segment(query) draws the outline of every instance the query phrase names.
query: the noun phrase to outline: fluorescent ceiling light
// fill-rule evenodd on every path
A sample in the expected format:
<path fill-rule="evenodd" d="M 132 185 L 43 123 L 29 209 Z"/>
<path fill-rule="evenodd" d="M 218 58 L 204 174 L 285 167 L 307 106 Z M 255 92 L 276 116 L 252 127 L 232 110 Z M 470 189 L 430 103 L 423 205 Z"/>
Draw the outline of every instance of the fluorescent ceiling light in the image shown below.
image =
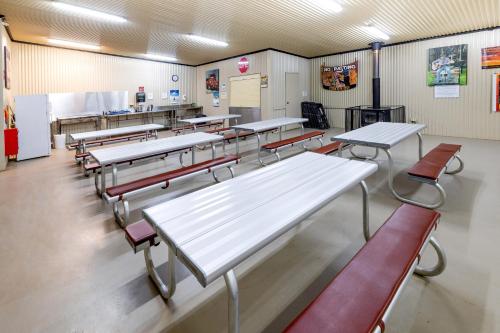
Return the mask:
<path fill-rule="evenodd" d="M 369 25 L 365 25 L 367 26 L 362 26 L 362 29 L 369 34 L 373 36 L 384 40 L 388 40 L 390 38 L 389 35 L 388 35 L 377 28 L 373 26 Z"/>
<path fill-rule="evenodd" d="M 227 47 L 228 45 L 228 43 L 221 41 L 216 40 L 200 36 L 189 34 L 191 35 L 187 35 L 188 37 L 194 41 L 204 44 L 220 47 Z"/>
<path fill-rule="evenodd" d="M 125 18 L 118 16 L 105 13 L 90 9 L 82 7 L 76 6 L 61 2 L 56 1 L 52 1 L 53 6 L 59 9 L 79 15 L 87 16 L 91 18 L 99 19 L 118 23 L 122 23 L 127 21 Z"/>
<path fill-rule="evenodd" d="M 85 49 L 99 50 L 101 46 L 97 45 L 87 44 L 77 42 L 61 40 L 57 39 L 48 39 L 48 42 L 52 44 L 74 48 Z"/>
<path fill-rule="evenodd" d="M 144 54 L 145 57 L 155 60 L 163 61 L 174 62 L 178 60 L 177 58 L 168 56 L 164 56 L 155 54 L 153 54 L 147 53 L 149 54 Z"/>
<path fill-rule="evenodd" d="M 315 3 L 323 9 L 329 11 L 333 12 L 338 13 L 342 11 L 342 6 L 336 2 L 332 0 L 313 0 L 314 2 Z"/>

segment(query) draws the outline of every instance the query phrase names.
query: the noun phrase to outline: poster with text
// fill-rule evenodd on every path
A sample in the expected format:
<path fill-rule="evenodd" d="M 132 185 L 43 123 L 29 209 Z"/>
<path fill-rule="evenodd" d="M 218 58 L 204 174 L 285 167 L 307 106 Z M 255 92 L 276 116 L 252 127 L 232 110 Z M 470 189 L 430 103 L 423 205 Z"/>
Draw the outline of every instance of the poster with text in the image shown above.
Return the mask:
<path fill-rule="evenodd" d="M 481 63 L 482 69 L 499 68 L 500 68 L 500 46 L 495 46 L 497 47 L 482 48 L 481 51 Z"/>
<path fill-rule="evenodd" d="M 496 113 L 500 113 L 500 73 L 494 73 L 493 76 L 492 84 L 493 88 L 492 93 L 492 112 Z"/>
<path fill-rule="evenodd" d="M 321 77 L 323 88 L 328 90 L 335 91 L 342 91 L 351 89 L 357 87 L 358 75 L 358 61 L 356 61 L 345 65 L 335 66 L 321 66 Z"/>
<path fill-rule="evenodd" d="M 212 105 L 215 107 L 219 107 L 220 105 L 220 96 L 218 91 L 214 91 L 212 94 Z"/>
<path fill-rule="evenodd" d="M 207 94 L 211 93 L 214 91 L 219 91 L 219 69 L 213 69 L 215 70 L 210 70 L 206 71 L 206 88 Z"/>
<path fill-rule="evenodd" d="M 427 83 L 428 86 L 444 85 L 467 85 L 467 52 L 468 48 L 467 44 L 460 44 L 462 45 L 457 45 L 428 49 L 428 56 Z"/>

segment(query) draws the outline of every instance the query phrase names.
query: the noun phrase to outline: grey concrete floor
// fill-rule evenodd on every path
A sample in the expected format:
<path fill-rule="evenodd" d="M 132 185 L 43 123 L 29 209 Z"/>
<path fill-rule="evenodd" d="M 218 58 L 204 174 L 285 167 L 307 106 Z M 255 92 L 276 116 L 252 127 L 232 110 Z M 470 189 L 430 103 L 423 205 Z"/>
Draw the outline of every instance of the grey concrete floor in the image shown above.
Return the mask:
<path fill-rule="evenodd" d="M 92 178 L 85 178 L 72 159 L 73 153 L 55 149 L 50 157 L 9 164 L 8 169 L 0 174 L 0 224 L 2 239 L 0 243 L 0 332 L 224 332 L 226 328 L 226 295 L 224 282 L 220 279 L 204 290 L 184 268 L 179 270 L 179 282 L 175 296 L 167 303 L 161 298 L 146 273 L 142 255 L 133 253 L 124 237 L 124 233 L 114 221 L 111 209 L 95 195 Z M 456 176 L 443 176 L 442 182 L 449 199 L 440 210 L 443 215 L 437 235 L 448 256 L 448 267 L 440 276 L 429 278 L 412 277 L 387 325 L 387 332 L 500 332 L 500 254 L 498 247 L 500 236 L 500 142 L 430 136 L 424 136 L 424 152 L 441 142 L 462 144 L 465 170 Z M 363 244 L 361 217 L 361 189 L 355 188 L 319 211 L 302 224 L 237 267 L 240 290 L 241 332 L 278 332 L 317 295 Z M 372 230 L 376 228 L 401 204 L 387 190 L 387 160 L 381 155 L 377 160 L 380 170 L 367 181 L 370 191 L 370 214 Z M 432 190 L 408 181 L 404 170 L 413 164 L 417 157 L 417 138 L 405 141 L 393 150 L 397 170 L 396 185 L 402 192 L 426 199 L 434 198 Z M 212 184 L 212 178 L 207 175 L 173 185 L 166 191 L 158 191 L 132 201 L 132 221 L 140 219 L 142 208 Z M 119 170 L 119 181 L 123 182 L 178 167 L 178 158 L 173 157 Z M 236 169 L 238 175 L 258 168 L 254 139 L 242 142 L 243 162 Z M 164 268 L 167 258 L 164 244 L 152 250 L 156 261 Z M 435 258 L 431 251 L 424 256 L 424 263 L 431 263 Z M 198 153 L 198 161 L 209 157 L 209 151 Z M 338 132 L 330 129 L 328 136 Z M 301 152 L 296 148 L 291 154 Z"/>

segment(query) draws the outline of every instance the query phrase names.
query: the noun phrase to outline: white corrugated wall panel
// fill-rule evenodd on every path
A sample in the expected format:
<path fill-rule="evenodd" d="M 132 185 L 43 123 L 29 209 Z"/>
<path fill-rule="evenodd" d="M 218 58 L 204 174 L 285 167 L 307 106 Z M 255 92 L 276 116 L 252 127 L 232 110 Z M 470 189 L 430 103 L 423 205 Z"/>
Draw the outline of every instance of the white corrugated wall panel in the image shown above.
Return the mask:
<path fill-rule="evenodd" d="M 125 90 L 129 92 L 129 103 L 134 104 L 135 94 L 140 86 L 144 86 L 147 93 L 153 93 L 153 100 L 146 102 L 156 105 L 164 105 L 169 104 L 169 99 L 161 99 L 161 93 L 167 92 L 171 89 L 179 89 L 187 98 L 186 103 L 196 102 L 196 68 L 188 66 L 106 55 L 19 43 L 12 43 L 12 66 L 13 90 L 16 95 L 24 95 L 50 93 Z M 171 77 L 174 73 L 179 76 L 178 82 L 172 82 Z"/>
<path fill-rule="evenodd" d="M 285 116 L 286 98 L 285 76 L 287 72 L 292 73 L 299 73 L 299 83 L 301 93 L 305 92 L 307 96 L 302 96 L 302 100 L 307 101 L 310 97 L 310 68 L 311 70 L 310 60 L 284 53 L 273 51 L 269 51 L 269 55 L 271 59 L 271 66 L 269 80 L 269 87 L 272 103 L 272 117 L 275 118 Z"/>
<path fill-rule="evenodd" d="M 382 50 L 381 57 L 381 104 L 401 104 L 406 106 L 408 120 L 414 120 L 428 125 L 426 134 L 500 140 L 500 114 L 491 114 L 491 74 L 500 71 L 496 69 L 481 70 L 480 60 L 481 48 L 500 45 L 500 29 L 491 30 L 387 47 Z M 312 79 L 311 83 L 313 100 L 323 103 L 325 107 L 345 107 L 371 103 L 371 90 L 372 66 L 371 51 L 363 51 L 315 59 L 311 61 Z M 460 87 L 460 98 L 434 99 L 434 88 L 426 86 L 427 51 L 431 48 L 458 44 L 468 44 L 468 84 Z M 359 87 L 345 92 L 331 92 L 322 88 L 320 77 L 320 66 L 323 62 L 327 65 L 341 65 L 356 59 L 360 60 Z M 331 122 L 337 127 L 343 127 L 343 110 L 329 111 Z"/>

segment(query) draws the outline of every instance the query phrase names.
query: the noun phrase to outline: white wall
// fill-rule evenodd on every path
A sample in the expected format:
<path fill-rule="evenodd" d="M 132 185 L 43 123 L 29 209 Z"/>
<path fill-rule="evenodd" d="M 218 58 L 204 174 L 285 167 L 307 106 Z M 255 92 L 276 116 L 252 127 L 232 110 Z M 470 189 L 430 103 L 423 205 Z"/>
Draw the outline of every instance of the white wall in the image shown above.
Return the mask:
<path fill-rule="evenodd" d="M 237 57 L 197 67 L 196 70 L 197 85 L 196 83 L 197 99 L 197 104 L 203 106 L 204 113 L 208 115 L 221 114 L 229 114 L 229 78 L 242 75 L 239 71 L 238 68 L 238 62 L 242 57 Z M 226 85 L 227 99 L 220 99 L 220 106 L 215 108 L 212 104 L 212 94 L 206 92 L 206 86 L 205 82 L 207 70 L 212 70 L 219 69 L 219 88 L 224 82 Z M 268 75 L 268 52 L 265 51 L 245 56 L 249 62 L 249 69 L 243 75 L 254 74 Z M 268 90 L 267 88 L 261 88 L 261 109 L 262 119 L 266 119 L 270 118 L 271 111 Z"/>
<path fill-rule="evenodd" d="M 261 99 L 262 119 L 269 119 L 283 116 L 286 104 L 285 87 L 285 73 L 290 72 L 299 73 L 300 86 L 300 90 L 306 92 L 307 96 L 303 97 L 303 100 L 310 98 L 310 60 L 280 52 L 269 50 L 246 56 L 249 61 L 249 70 L 243 75 L 259 73 L 262 75 L 268 75 L 268 88 L 261 88 Z M 228 113 L 229 99 L 220 101 L 220 107 L 212 107 L 212 95 L 206 93 L 205 84 L 205 74 L 207 70 L 215 69 L 219 69 L 220 83 L 226 83 L 228 97 L 229 95 L 229 78 L 235 76 L 241 75 L 238 69 L 238 62 L 241 57 L 231 58 L 231 59 L 197 67 L 197 98 L 198 104 L 203 105 L 205 114 L 217 114 Z"/>
<path fill-rule="evenodd" d="M 272 109 L 271 113 L 273 119 L 285 115 L 286 101 L 285 73 L 299 73 L 299 85 L 301 93 L 304 92 L 307 96 L 301 96 L 303 101 L 310 100 L 310 81 L 311 83 L 310 72 L 311 68 L 310 64 L 310 60 L 276 51 L 268 51 L 268 57 L 270 58 L 269 79 L 269 92 L 272 103 L 271 105 Z"/>
<path fill-rule="evenodd" d="M 135 94 L 140 86 L 144 86 L 146 92 L 152 92 L 154 99 L 146 102 L 156 105 L 164 105 L 169 104 L 169 99 L 161 99 L 161 92 L 167 92 L 171 89 L 179 89 L 181 94 L 186 94 L 186 103 L 196 102 L 196 92 L 195 75 L 196 71 L 194 67 L 113 56 L 64 49 L 19 43 L 12 43 L 12 64 L 13 90 L 16 95 L 24 95 L 48 93 L 125 90 L 129 92 L 129 104 L 134 104 Z M 180 77 L 178 82 L 172 82 L 171 77 L 174 73 Z"/>
<path fill-rule="evenodd" d="M 481 48 L 500 45 L 500 28 L 493 31 L 485 31 L 386 47 L 381 51 L 381 104 L 401 104 L 406 106 L 408 120 L 414 119 L 428 126 L 426 133 L 436 135 L 465 137 L 500 140 L 500 114 L 491 114 L 491 74 L 500 70 L 496 69 L 482 70 L 480 63 Z M 311 60 L 311 83 L 312 99 L 323 104 L 327 107 L 345 107 L 371 103 L 371 90 L 372 68 L 371 51 L 363 51 L 319 58 Z M 427 49 L 456 44 L 468 44 L 468 84 L 460 87 L 460 99 L 437 99 L 433 98 L 434 88 L 426 86 Z M 322 63 L 329 65 L 340 65 L 350 62 L 359 59 L 360 68 L 358 88 L 343 92 L 333 92 L 321 88 L 320 67 Z M 343 127 L 344 116 L 343 109 L 329 112 L 334 127 Z"/>

